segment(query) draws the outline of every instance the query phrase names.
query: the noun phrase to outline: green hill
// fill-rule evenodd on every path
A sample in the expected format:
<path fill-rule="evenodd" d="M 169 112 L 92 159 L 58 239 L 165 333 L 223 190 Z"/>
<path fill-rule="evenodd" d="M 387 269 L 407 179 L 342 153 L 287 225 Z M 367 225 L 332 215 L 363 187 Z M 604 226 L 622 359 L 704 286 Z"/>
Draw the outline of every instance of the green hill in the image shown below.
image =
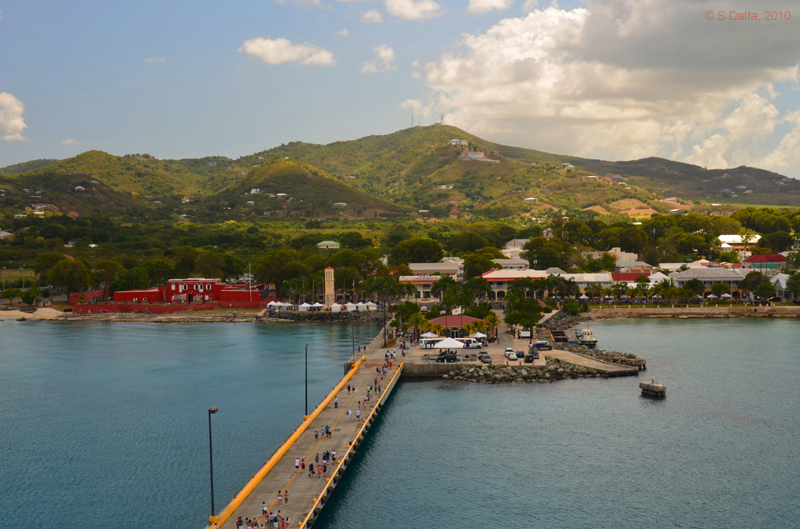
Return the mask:
<path fill-rule="evenodd" d="M 408 209 L 390 203 L 341 182 L 314 166 L 297 160 L 278 158 L 258 167 L 243 171 L 238 168 L 227 170 L 239 173 L 242 177 L 227 188 L 204 199 L 198 206 L 207 218 L 211 212 L 222 212 L 222 216 L 257 217 L 265 215 L 285 216 L 366 218 L 404 216 Z"/>
<path fill-rule="evenodd" d="M 38 160 L 33 160 L 0 168 L 0 175 L 5 176 L 14 176 L 29 171 L 57 163 L 61 160 L 55 159 L 36 159 Z"/>
<path fill-rule="evenodd" d="M 734 169 L 707 171 L 700 167 L 658 158 L 619 162 L 587 159 L 498 144 L 475 136 L 451 126 L 437 125 L 425 127 L 415 127 L 382 136 L 374 136 L 322 145 L 294 142 L 240 159 L 237 163 L 250 163 L 254 160 L 288 156 L 306 161 L 363 190 L 396 203 L 426 209 L 436 208 L 438 214 L 470 210 L 496 217 L 524 213 L 532 209 L 522 200 L 529 197 L 539 199 L 536 208 L 561 207 L 571 209 L 594 209 L 601 213 L 666 211 L 675 206 L 662 202 L 663 198 L 675 196 L 690 202 L 722 202 L 736 204 L 800 205 L 800 180 L 782 181 L 783 176 L 767 171 L 742 167 Z M 463 148 L 448 145 L 450 139 L 468 140 L 470 151 L 480 151 L 497 162 L 465 160 Z M 585 179 L 589 175 L 608 176 L 607 181 L 598 183 Z M 567 172 L 561 164 L 572 164 L 576 168 Z M 613 175 L 620 175 L 623 179 L 609 180 Z"/>

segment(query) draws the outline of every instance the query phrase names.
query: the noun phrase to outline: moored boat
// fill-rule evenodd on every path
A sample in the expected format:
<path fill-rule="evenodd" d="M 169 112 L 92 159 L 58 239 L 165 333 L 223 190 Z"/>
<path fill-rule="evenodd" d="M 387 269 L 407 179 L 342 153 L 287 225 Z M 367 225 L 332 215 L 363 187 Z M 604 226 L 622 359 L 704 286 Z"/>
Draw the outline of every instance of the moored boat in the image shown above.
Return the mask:
<path fill-rule="evenodd" d="M 580 335 L 579 342 L 580 344 L 585 346 L 589 348 L 595 348 L 597 344 L 597 340 L 594 336 L 592 330 L 587 328 L 582 330 Z"/>

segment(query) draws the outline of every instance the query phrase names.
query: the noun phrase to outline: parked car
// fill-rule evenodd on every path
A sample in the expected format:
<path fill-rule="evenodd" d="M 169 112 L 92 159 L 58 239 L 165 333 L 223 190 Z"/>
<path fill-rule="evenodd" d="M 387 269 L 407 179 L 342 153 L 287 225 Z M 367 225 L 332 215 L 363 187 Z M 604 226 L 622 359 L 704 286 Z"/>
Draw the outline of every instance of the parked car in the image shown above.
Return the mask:
<path fill-rule="evenodd" d="M 514 353 L 514 352 L 513 348 L 509 347 L 508 346 L 505 350 L 504 354 L 510 353 Z"/>
<path fill-rule="evenodd" d="M 512 350 L 507 350 L 505 353 L 505 357 L 509 360 L 516 360 L 518 359 L 516 353 Z"/>
<path fill-rule="evenodd" d="M 518 359 L 523 358 L 524 358 L 525 354 L 526 353 L 522 350 L 518 350 L 517 352 L 516 350 L 516 356 Z"/>
<path fill-rule="evenodd" d="M 551 344 L 547 341 L 540 340 L 542 341 L 537 341 L 532 344 L 531 348 L 534 348 L 540 350 L 552 350 L 552 348 Z"/>
<path fill-rule="evenodd" d="M 442 363 L 445 362 L 449 363 L 459 361 L 456 353 L 452 351 L 448 351 L 441 354 L 436 358 L 436 362 Z"/>
<path fill-rule="evenodd" d="M 534 360 L 539 359 L 539 352 L 534 347 L 529 353 L 525 355 L 524 360 L 525 363 L 533 363 Z"/>
<path fill-rule="evenodd" d="M 478 361 L 485 364 L 491 364 L 493 363 L 492 359 L 487 353 L 483 352 L 480 352 L 478 356 Z"/>

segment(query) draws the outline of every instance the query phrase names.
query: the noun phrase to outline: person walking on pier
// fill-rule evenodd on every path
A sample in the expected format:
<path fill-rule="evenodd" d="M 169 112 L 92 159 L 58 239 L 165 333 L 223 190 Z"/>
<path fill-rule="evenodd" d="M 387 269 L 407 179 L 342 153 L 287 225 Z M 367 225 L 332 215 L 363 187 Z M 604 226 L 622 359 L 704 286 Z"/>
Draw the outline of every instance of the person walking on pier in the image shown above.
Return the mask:
<path fill-rule="evenodd" d="M 332 461 L 336 462 L 336 452 L 334 449 L 332 452 Z"/>
<path fill-rule="evenodd" d="M 284 498 L 282 494 L 282 492 L 279 488 L 279 492 L 277 498 L 277 505 L 283 505 L 283 500 Z"/>
<path fill-rule="evenodd" d="M 349 396 L 351 389 L 351 387 L 348 383 L 347 388 L 347 392 Z"/>
<path fill-rule="evenodd" d="M 289 497 L 288 489 L 286 490 L 284 490 L 284 504 L 288 505 Z M 287 519 L 288 521 L 288 518 Z"/>
<path fill-rule="evenodd" d="M 356 412 L 356 419 L 359 420 L 360 420 L 361 412 L 362 411 L 358 410 Z"/>
<path fill-rule="evenodd" d="M 310 464 L 309 465 L 309 478 L 313 478 L 314 472 L 315 474 L 314 467 L 315 465 L 312 463 Z"/>
<path fill-rule="evenodd" d="M 315 429 L 314 432 L 315 442 L 318 441 L 319 431 L 318 433 Z"/>
<path fill-rule="evenodd" d="M 322 477 L 323 470 L 324 466 L 320 465 L 318 465 L 317 470 L 318 479 Z"/>
<path fill-rule="evenodd" d="M 334 405 L 335 409 L 338 409 L 338 396 L 336 396 L 334 400 Z"/>
<path fill-rule="evenodd" d="M 296 458 L 295 461 L 295 466 L 296 472 L 299 471 L 300 467 L 300 462 L 299 458 Z"/>
<path fill-rule="evenodd" d="M 266 506 L 265 502 L 262 501 L 262 516 L 266 517 L 268 510 L 267 506 Z"/>
<path fill-rule="evenodd" d="M 347 413 L 347 420 L 350 421 L 351 419 L 351 410 L 352 409 L 348 408 Z"/>

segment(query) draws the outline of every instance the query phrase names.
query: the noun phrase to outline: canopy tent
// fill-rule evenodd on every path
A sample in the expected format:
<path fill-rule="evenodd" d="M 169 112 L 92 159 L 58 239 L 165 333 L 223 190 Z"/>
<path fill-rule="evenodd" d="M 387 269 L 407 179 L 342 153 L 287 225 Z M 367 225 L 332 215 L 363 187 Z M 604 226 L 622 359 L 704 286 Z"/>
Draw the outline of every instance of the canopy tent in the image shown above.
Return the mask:
<path fill-rule="evenodd" d="M 298 308 L 299 311 L 308 311 L 311 306 L 310 304 L 306 303 L 302 303 Z"/>
<path fill-rule="evenodd" d="M 369 303 L 366 303 L 367 310 L 371 311 L 375 311 L 377 310 L 377 306 L 376 304 L 372 302 L 367 302 Z"/>
<path fill-rule="evenodd" d="M 367 306 L 365 303 L 361 302 L 360 302 L 356 304 L 356 306 L 358 311 L 362 311 L 367 310 Z"/>
<path fill-rule="evenodd" d="M 710 294 L 710 295 L 706 297 L 709 299 L 718 299 L 718 296 L 714 295 L 715 294 Z"/>
<path fill-rule="evenodd" d="M 443 349 L 459 349 L 464 347 L 464 343 L 456 340 L 452 338 L 446 338 L 436 343 L 435 347 Z"/>
<path fill-rule="evenodd" d="M 579 298 L 581 300 L 588 300 L 589 298 L 586 294 L 582 294 Z"/>
<path fill-rule="evenodd" d="M 331 312 L 333 312 L 337 313 L 342 311 L 342 307 L 340 304 L 336 303 L 334 303 L 330 308 Z"/>
<path fill-rule="evenodd" d="M 732 297 L 732 295 L 727 293 L 725 293 L 721 295 L 722 300 L 723 299 L 731 299 Z"/>
<path fill-rule="evenodd" d="M 488 336 L 485 334 L 480 332 L 476 332 L 474 333 L 469 335 L 469 337 L 474 338 L 485 338 Z"/>
<path fill-rule="evenodd" d="M 316 308 L 320 308 L 324 307 L 324 305 L 318 302 L 316 302 L 310 307 Z"/>
<path fill-rule="evenodd" d="M 436 338 L 439 336 L 435 333 L 431 332 L 426 332 L 419 337 L 424 338 Z"/>
<path fill-rule="evenodd" d="M 268 307 L 274 307 L 279 305 L 279 302 L 273 300 L 268 303 L 267 304 Z"/>
<path fill-rule="evenodd" d="M 350 312 L 351 311 L 355 311 L 357 310 L 357 306 L 355 304 L 351 303 L 347 303 L 344 307 L 345 307 L 346 311 Z"/>
<path fill-rule="evenodd" d="M 704 296 L 699 294 L 697 296 L 698 299 L 704 299 Z"/>

